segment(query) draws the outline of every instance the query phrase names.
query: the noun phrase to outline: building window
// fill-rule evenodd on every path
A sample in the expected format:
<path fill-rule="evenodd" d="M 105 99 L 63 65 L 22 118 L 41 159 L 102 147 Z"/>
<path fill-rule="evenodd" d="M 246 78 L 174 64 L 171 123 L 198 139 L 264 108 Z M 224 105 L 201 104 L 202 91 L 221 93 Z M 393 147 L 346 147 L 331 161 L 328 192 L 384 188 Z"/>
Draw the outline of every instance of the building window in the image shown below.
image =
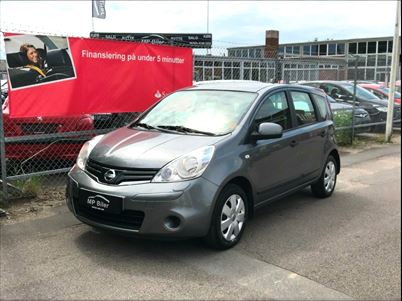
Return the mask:
<path fill-rule="evenodd" d="M 250 69 L 244 69 L 243 78 L 245 80 L 250 80 Z"/>
<path fill-rule="evenodd" d="M 338 55 L 342 55 L 345 54 L 345 44 L 337 44 L 337 53 Z"/>
<path fill-rule="evenodd" d="M 386 55 L 378 55 L 377 64 L 377 66 L 386 66 Z"/>
<path fill-rule="evenodd" d="M 391 53 L 392 53 L 393 43 L 393 41 L 388 41 L 388 52 Z"/>
<path fill-rule="evenodd" d="M 376 79 L 374 77 L 375 72 L 374 71 L 376 70 L 372 69 L 366 69 L 366 80 L 372 80 Z"/>
<path fill-rule="evenodd" d="M 317 56 L 318 54 L 318 45 L 311 45 L 311 55 Z"/>
<path fill-rule="evenodd" d="M 242 52 L 242 57 L 247 58 L 248 56 L 248 49 L 243 49 Z"/>
<path fill-rule="evenodd" d="M 255 57 L 256 55 L 257 58 L 261 58 L 262 57 L 261 53 L 262 53 L 260 48 L 256 49 Z"/>
<path fill-rule="evenodd" d="M 280 46 L 278 49 L 278 52 L 281 54 L 285 53 L 284 52 L 284 46 Z"/>
<path fill-rule="evenodd" d="M 349 43 L 349 54 L 356 54 L 357 52 L 357 43 Z"/>
<path fill-rule="evenodd" d="M 310 56 L 311 55 L 310 50 L 310 45 L 304 45 L 303 48 L 303 55 L 308 56 Z"/>
<path fill-rule="evenodd" d="M 256 57 L 255 56 L 255 49 L 250 49 L 249 52 L 249 56 L 252 58 Z"/>
<path fill-rule="evenodd" d="M 229 80 L 232 79 L 232 69 L 230 68 L 225 68 L 224 71 L 224 78 L 225 80 Z"/>
<path fill-rule="evenodd" d="M 285 50 L 286 52 L 286 54 L 292 54 L 293 53 L 293 49 L 292 46 L 286 46 Z"/>
<path fill-rule="evenodd" d="M 300 46 L 294 46 L 293 49 L 293 54 L 300 54 Z"/>
<path fill-rule="evenodd" d="M 323 56 L 327 55 L 327 44 L 320 44 L 319 50 L 320 48 L 320 52 L 319 54 L 321 55 L 325 55 Z"/>
<path fill-rule="evenodd" d="M 336 53 L 336 44 L 329 44 L 328 47 L 328 55 L 335 55 Z"/>
<path fill-rule="evenodd" d="M 376 64 L 376 55 L 369 55 L 367 58 L 367 66 L 375 66 Z"/>
<path fill-rule="evenodd" d="M 367 46 L 368 50 L 368 53 L 376 53 L 376 44 L 378 43 L 374 42 L 368 42 L 368 48 Z"/>
<path fill-rule="evenodd" d="M 358 53 L 361 54 L 366 54 L 367 52 L 367 43 L 365 42 L 359 42 L 358 45 Z"/>
<path fill-rule="evenodd" d="M 378 53 L 386 53 L 387 51 L 387 41 L 379 41 L 378 44 Z"/>

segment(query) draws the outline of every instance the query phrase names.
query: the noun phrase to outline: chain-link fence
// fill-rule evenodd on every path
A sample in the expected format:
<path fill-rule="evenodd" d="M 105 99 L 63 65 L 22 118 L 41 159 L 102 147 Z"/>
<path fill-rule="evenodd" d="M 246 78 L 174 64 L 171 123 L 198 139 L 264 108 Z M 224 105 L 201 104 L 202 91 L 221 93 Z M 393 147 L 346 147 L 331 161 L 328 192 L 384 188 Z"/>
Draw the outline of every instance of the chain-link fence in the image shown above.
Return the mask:
<path fill-rule="evenodd" d="M 339 143 L 351 143 L 355 134 L 370 132 L 384 133 L 387 111 L 385 100 L 380 101 L 377 97 L 358 85 L 365 81 L 368 71 L 362 68 L 368 66 L 367 58 L 362 65 L 362 57 L 288 57 L 275 53 L 263 58 L 263 53 L 255 51 L 253 55 L 244 56 L 242 51 L 215 48 L 207 50 L 194 50 L 193 63 L 193 82 L 212 80 L 251 80 L 272 83 L 288 83 L 313 86 L 327 93 L 334 113 L 334 119 Z M 96 135 L 108 132 L 127 124 L 137 116 L 140 112 L 110 113 L 69 117 L 43 117 L 10 119 L 8 112 L 7 87 L 3 82 L 2 89 L 3 118 L 0 122 L 0 151 L 5 160 L 1 161 L 2 175 L 1 196 L 6 195 L 10 199 L 35 194 L 35 190 L 39 188 L 65 185 L 65 175 L 74 163 L 81 147 L 85 141 Z M 394 126 L 400 127 L 400 106 L 394 106 Z M 365 101 L 371 97 L 376 98 L 377 104 Z"/>

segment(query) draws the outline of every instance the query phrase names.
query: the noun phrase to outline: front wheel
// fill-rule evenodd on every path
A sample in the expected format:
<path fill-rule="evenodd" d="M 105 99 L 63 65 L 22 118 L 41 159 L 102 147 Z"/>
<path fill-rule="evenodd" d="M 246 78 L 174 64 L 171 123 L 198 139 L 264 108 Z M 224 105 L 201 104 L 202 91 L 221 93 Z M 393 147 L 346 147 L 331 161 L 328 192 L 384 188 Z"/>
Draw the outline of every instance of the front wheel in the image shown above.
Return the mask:
<path fill-rule="evenodd" d="M 323 198 L 329 197 L 334 192 L 336 184 L 337 176 L 337 162 L 331 154 L 327 160 L 324 170 L 319 180 L 315 183 L 311 185 L 312 192 L 316 197 Z"/>
<path fill-rule="evenodd" d="M 238 185 L 230 184 L 223 189 L 218 198 L 211 222 L 210 230 L 205 240 L 208 245 L 216 249 L 224 250 L 232 247 L 238 243 L 244 231 L 246 225 L 248 213 L 247 202 L 247 197 L 244 191 Z"/>

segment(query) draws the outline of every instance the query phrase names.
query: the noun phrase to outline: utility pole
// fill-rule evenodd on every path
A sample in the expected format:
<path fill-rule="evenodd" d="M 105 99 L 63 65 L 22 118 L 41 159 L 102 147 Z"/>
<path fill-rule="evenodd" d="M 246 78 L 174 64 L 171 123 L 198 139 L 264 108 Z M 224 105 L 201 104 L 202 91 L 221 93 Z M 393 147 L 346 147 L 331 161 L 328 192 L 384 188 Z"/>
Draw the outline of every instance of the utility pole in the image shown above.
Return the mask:
<path fill-rule="evenodd" d="M 385 141 L 390 142 L 392 134 L 393 124 L 394 97 L 395 91 L 395 85 L 396 77 L 398 72 L 399 64 L 398 60 L 399 58 L 399 45 L 400 23 L 400 19 L 401 17 L 400 12 L 401 8 L 400 1 L 397 1 L 396 19 L 393 42 L 392 59 L 391 69 L 390 82 L 389 88 L 390 90 L 388 102 L 388 109 L 386 126 Z"/>

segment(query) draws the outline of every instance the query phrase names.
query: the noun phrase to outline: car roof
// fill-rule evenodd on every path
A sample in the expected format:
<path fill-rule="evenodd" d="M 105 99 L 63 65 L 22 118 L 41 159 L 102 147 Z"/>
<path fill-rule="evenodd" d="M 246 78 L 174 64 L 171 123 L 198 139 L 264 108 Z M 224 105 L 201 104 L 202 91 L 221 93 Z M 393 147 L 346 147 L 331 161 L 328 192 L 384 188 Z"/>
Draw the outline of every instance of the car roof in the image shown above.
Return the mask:
<path fill-rule="evenodd" d="M 307 90 L 325 95 L 320 89 L 314 87 L 308 86 L 304 86 L 296 84 L 277 84 L 265 83 L 257 81 L 239 80 L 213 80 L 215 81 L 210 81 L 194 82 L 194 86 L 184 89 L 187 90 L 214 90 L 231 91 L 248 92 L 252 92 L 262 94 L 269 90 L 282 87 L 300 89 Z"/>
<path fill-rule="evenodd" d="M 378 84 L 369 84 L 365 83 L 363 84 L 359 84 L 359 86 L 371 88 L 376 89 L 383 87 L 382 85 Z"/>
<path fill-rule="evenodd" d="M 317 84 L 324 83 L 341 84 L 354 84 L 352 83 L 347 81 L 343 81 L 327 80 L 319 80 L 315 81 L 308 81 L 300 83 L 302 84 L 308 84 L 312 83 L 311 84 L 315 83 Z"/>
<path fill-rule="evenodd" d="M 232 91 L 253 92 L 257 93 L 262 90 L 265 90 L 278 85 L 279 84 L 273 84 L 265 83 L 257 81 L 237 80 L 216 80 L 212 81 L 207 81 L 195 82 L 193 87 L 187 88 L 193 90 L 227 90 Z"/>

